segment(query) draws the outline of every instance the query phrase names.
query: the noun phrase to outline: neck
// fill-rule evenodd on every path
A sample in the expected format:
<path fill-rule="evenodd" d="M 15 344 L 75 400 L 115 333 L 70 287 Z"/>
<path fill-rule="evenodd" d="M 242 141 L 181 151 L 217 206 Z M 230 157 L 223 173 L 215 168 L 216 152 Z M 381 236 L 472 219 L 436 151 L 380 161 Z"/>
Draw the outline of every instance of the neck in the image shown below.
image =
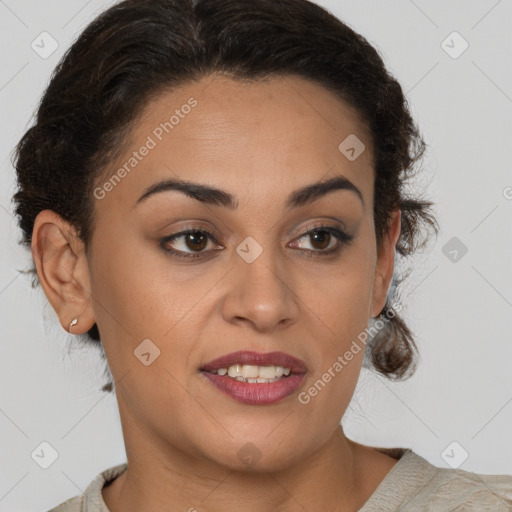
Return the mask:
<path fill-rule="evenodd" d="M 362 483 L 361 475 L 367 471 L 366 466 L 361 472 L 361 446 L 347 439 L 341 425 L 320 449 L 290 467 L 276 471 L 261 472 L 232 470 L 213 461 L 192 456 L 182 451 L 151 439 L 147 432 L 141 432 L 130 422 L 125 422 L 123 426 L 128 462 L 127 470 L 102 491 L 105 502 L 111 512 L 143 512 L 155 510 L 218 511 L 228 512 L 242 509 L 248 512 L 267 510 L 284 512 L 301 511 L 339 510 L 356 511 L 363 505 L 380 480 L 372 483 L 366 473 Z M 136 438 L 137 446 L 131 443 Z"/>

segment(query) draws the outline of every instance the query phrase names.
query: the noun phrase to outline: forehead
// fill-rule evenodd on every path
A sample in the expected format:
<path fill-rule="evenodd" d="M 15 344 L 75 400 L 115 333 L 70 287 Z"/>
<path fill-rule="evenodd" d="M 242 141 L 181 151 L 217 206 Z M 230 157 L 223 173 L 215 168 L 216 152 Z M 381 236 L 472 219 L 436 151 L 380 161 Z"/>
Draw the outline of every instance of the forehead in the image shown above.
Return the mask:
<path fill-rule="evenodd" d="M 158 94 L 149 102 L 133 125 L 127 148 L 109 169 L 107 179 L 120 168 L 124 167 L 123 179 L 110 195 L 111 199 L 134 204 L 144 189 L 157 181 L 173 177 L 212 185 L 230 191 L 243 202 L 243 196 L 257 198 L 281 191 L 283 196 L 299 187 L 321 179 L 327 180 L 340 175 L 346 177 L 360 189 L 370 205 L 373 185 L 373 157 L 369 131 L 356 110 L 323 87 L 299 77 L 289 76 L 268 78 L 263 80 L 244 82 L 217 75 L 209 75 L 200 80 Z M 355 140 L 357 153 L 365 148 L 357 158 L 350 158 L 353 153 L 346 153 L 347 145 L 354 146 Z"/>

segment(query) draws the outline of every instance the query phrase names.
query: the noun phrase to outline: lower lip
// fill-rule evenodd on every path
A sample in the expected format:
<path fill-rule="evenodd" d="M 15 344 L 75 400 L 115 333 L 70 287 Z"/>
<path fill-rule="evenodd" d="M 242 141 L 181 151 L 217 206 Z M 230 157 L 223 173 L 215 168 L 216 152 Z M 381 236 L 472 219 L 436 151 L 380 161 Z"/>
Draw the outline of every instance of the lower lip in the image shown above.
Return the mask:
<path fill-rule="evenodd" d="M 253 405 L 268 405 L 279 401 L 291 395 L 299 386 L 304 378 L 305 374 L 293 374 L 287 377 L 271 383 L 252 383 L 242 382 L 227 376 L 222 376 L 210 372 L 202 371 L 201 373 L 219 390 L 235 399 L 246 404 Z"/>

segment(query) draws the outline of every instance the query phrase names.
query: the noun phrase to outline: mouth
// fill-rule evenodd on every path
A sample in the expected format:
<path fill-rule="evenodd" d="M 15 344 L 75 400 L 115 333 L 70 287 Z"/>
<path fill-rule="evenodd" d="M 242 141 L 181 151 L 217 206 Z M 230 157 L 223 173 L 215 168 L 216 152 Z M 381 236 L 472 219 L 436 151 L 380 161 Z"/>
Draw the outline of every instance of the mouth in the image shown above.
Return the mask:
<path fill-rule="evenodd" d="M 218 358 L 204 365 L 199 369 L 202 375 L 220 391 L 241 402 L 252 405 L 265 405 L 277 402 L 289 396 L 296 390 L 303 380 L 308 370 L 304 361 L 282 352 L 260 353 L 248 351 L 239 351 Z"/>

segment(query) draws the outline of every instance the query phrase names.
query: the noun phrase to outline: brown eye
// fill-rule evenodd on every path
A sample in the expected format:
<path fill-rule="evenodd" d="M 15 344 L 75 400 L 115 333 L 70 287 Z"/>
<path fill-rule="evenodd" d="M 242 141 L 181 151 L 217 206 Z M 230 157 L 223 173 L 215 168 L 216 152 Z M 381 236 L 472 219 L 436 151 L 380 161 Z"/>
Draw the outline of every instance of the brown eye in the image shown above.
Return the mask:
<path fill-rule="evenodd" d="M 188 229 L 172 235 L 163 239 L 160 244 L 165 251 L 173 256 L 187 258 L 199 258 L 207 254 L 213 250 L 221 249 L 213 235 L 207 231 L 200 229 Z M 294 241 L 291 247 L 298 248 L 313 256 L 324 256 L 333 255 L 339 252 L 344 245 L 349 245 L 354 237 L 336 228 L 328 226 L 318 226 L 313 228 Z M 310 249 L 304 249 L 298 245 L 305 242 L 309 242 L 312 248 Z M 218 244 L 208 251 L 208 240 Z"/>
<path fill-rule="evenodd" d="M 325 230 L 318 230 L 310 232 L 309 236 L 311 241 L 313 245 L 316 249 L 323 250 L 327 248 L 332 238 L 332 234 Z"/>
<path fill-rule="evenodd" d="M 318 226 L 306 232 L 294 242 L 293 248 L 294 247 L 302 248 L 297 244 L 304 242 L 309 242 L 313 249 L 304 249 L 315 255 L 325 255 L 337 253 L 343 245 L 347 245 L 352 241 L 354 237 L 336 228 L 328 226 Z"/>
<path fill-rule="evenodd" d="M 167 237 L 161 241 L 161 245 L 164 250 L 179 257 L 200 257 L 205 251 L 209 240 L 215 241 L 215 239 L 211 233 L 203 230 L 186 230 Z"/>
<path fill-rule="evenodd" d="M 203 233 L 199 232 L 193 232 L 186 235 L 184 235 L 185 245 L 189 248 L 195 251 L 197 250 L 200 251 L 206 247 L 208 239 Z"/>

